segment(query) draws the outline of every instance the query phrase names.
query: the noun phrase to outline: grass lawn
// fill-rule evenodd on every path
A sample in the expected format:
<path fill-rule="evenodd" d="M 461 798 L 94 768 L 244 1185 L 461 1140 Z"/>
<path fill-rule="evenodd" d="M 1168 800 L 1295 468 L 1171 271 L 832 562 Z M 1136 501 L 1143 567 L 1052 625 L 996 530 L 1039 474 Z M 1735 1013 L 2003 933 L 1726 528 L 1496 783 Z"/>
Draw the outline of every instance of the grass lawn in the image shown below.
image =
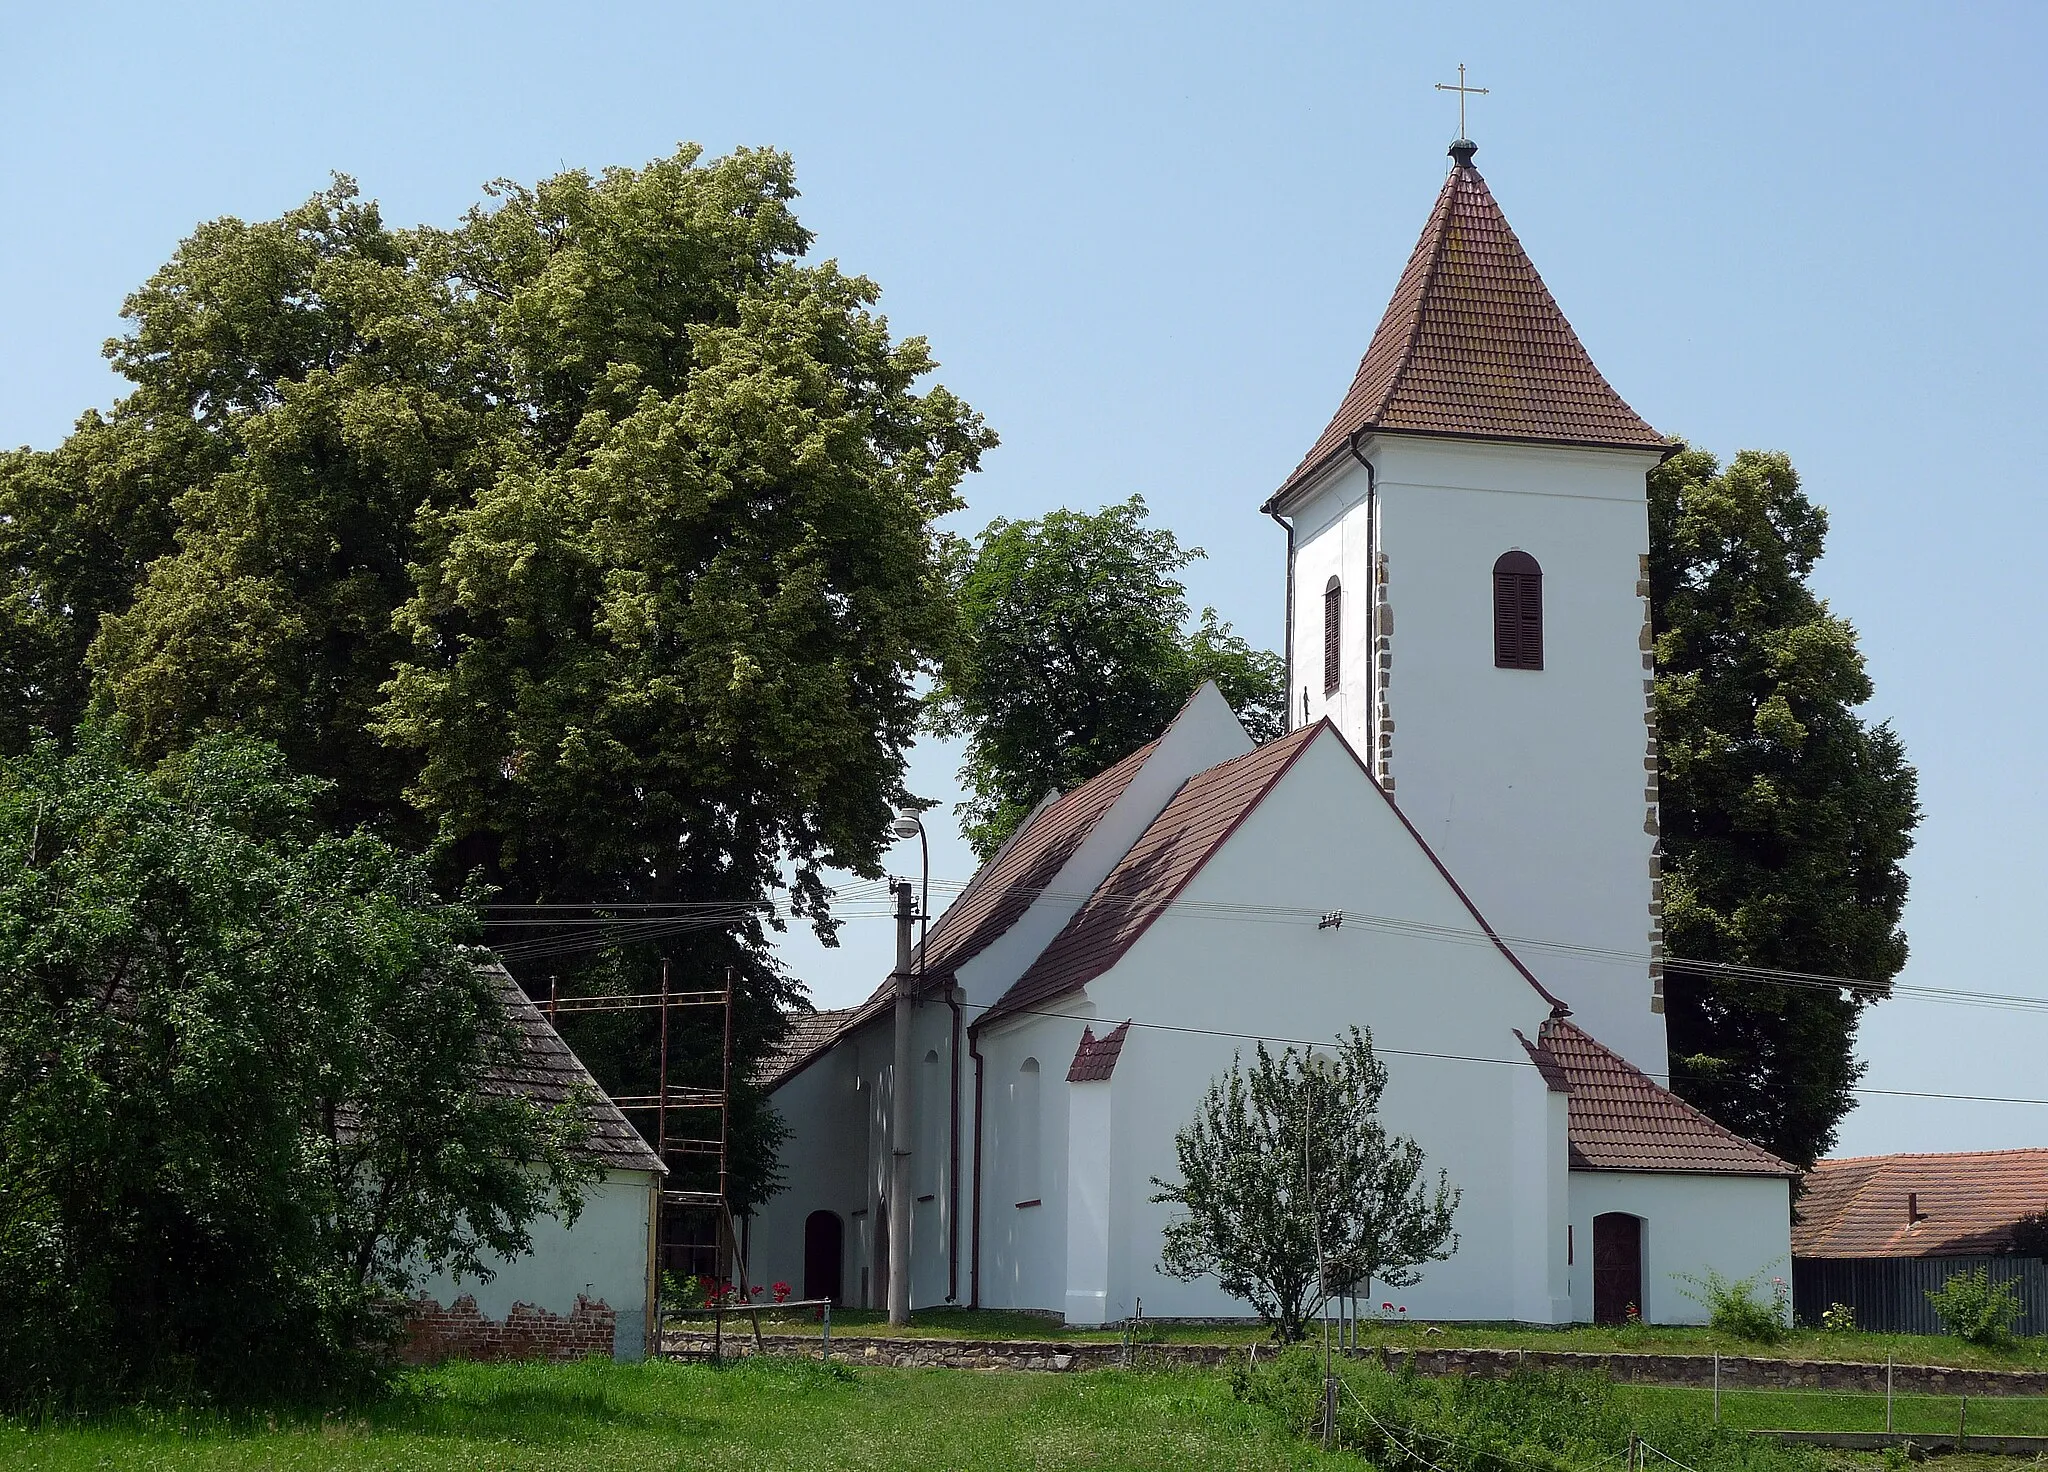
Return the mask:
<path fill-rule="evenodd" d="M 1227 1378 L 1211 1373 L 1048 1375 L 866 1370 L 773 1359 L 718 1368 L 681 1364 L 522 1366 L 457 1365 L 411 1375 L 392 1399 L 346 1416 L 282 1416 L 237 1422 L 201 1413 L 124 1414 L 79 1425 L 35 1430 L 0 1421 L 0 1467 L 11 1469 L 185 1468 L 272 1469 L 569 1469 L 574 1472 L 616 1469 L 971 1468 L 1358 1468 L 1357 1459 L 1328 1457 L 1301 1440 L 1275 1412 L 1234 1401 Z"/>
<path fill-rule="evenodd" d="M 1721 1399 L 1722 1425 L 1740 1429 L 1856 1431 L 1882 1432 L 1885 1428 L 1885 1403 L 1883 1395 L 1795 1391 L 1723 1391 Z M 1970 1397 L 1966 1429 L 1973 1435 L 2048 1435 L 2048 1397 Z M 1956 1396 L 1897 1396 L 1893 1403 L 1893 1429 L 1903 1433 L 1952 1434 L 1958 1429 L 1960 1403 Z M 1694 1418 L 1712 1419 L 1711 1390 L 1620 1385 L 1613 1392 L 1625 1405 L 1680 1411 Z"/>
<path fill-rule="evenodd" d="M 2025 1337 L 2006 1350 L 1988 1349 L 1946 1336 L 1795 1331 L 1775 1345 L 1757 1345 L 1698 1326 L 1607 1327 L 1446 1324 L 1426 1327 L 1415 1323 L 1384 1324 L 1368 1319 L 1359 1323 L 1360 1343 L 1397 1347 L 1498 1347 L 1601 1353 L 1618 1352 L 1737 1355 L 1882 1363 L 1889 1352 L 1899 1363 L 1995 1369 L 2048 1369 L 2048 1336 Z M 908 1328 L 890 1331 L 882 1311 L 834 1310 L 832 1329 L 834 1339 L 889 1336 L 1115 1342 L 1121 1337 L 1118 1330 L 1074 1329 L 1048 1318 L 1000 1310 L 935 1309 L 919 1311 Z M 1147 1332 L 1175 1343 L 1264 1343 L 1269 1336 L 1258 1326 L 1166 1327 L 1148 1321 Z M 819 1325 L 807 1314 L 780 1325 L 764 1311 L 763 1332 L 817 1333 Z M 710 1329 L 709 1319 L 675 1320 L 671 1328 Z M 745 1318 L 727 1319 L 727 1333 L 751 1333 Z"/>

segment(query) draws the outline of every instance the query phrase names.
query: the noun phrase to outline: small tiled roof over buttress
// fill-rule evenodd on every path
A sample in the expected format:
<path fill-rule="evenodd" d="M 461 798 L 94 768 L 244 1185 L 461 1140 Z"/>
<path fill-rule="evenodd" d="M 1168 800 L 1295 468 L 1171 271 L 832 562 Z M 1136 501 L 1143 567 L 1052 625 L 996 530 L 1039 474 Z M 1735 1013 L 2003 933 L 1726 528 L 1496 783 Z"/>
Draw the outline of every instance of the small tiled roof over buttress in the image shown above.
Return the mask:
<path fill-rule="evenodd" d="M 1112 1076 L 1132 1022 L 1128 1020 L 1099 1038 L 1094 1033 L 1092 1026 L 1084 1026 L 1083 1034 L 1066 1077 L 1069 1083 L 1108 1081 Z"/>
<path fill-rule="evenodd" d="M 948 985 L 954 972 L 1006 932 L 1052 882 L 1122 793 L 1156 746 L 1156 742 L 1144 746 L 1071 791 L 1041 806 L 969 883 L 932 928 L 925 942 L 924 983 L 928 989 Z M 890 1009 L 894 983 L 886 979 L 861 1007 L 834 1012 L 792 1016 L 790 1038 L 760 1072 L 763 1086 L 773 1087 L 803 1068 L 844 1036 Z M 812 1019 L 832 1019 L 829 1027 Z"/>
<path fill-rule="evenodd" d="M 1575 1169 L 1779 1176 L 1796 1176 L 1797 1168 L 1716 1123 L 1568 1021 L 1555 1017 L 1544 1024 L 1530 1054 L 1554 1089 L 1561 1081 L 1568 1096 L 1569 1165 Z"/>
<path fill-rule="evenodd" d="M 1604 379 L 1534 267 L 1472 161 L 1471 144 L 1453 146 L 1456 162 L 1343 402 L 1317 442 L 1273 498 L 1276 503 L 1344 453 L 1354 436 L 1376 430 L 1583 446 L 1664 450 L 1668 442 L 1635 412 Z"/>
<path fill-rule="evenodd" d="M 1898 1155 L 1820 1160 L 1807 1175 L 1792 1238 L 1793 1256 L 1824 1259 L 1995 1254 L 2010 1250 L 2012 1225 L 2022 1217 L 2048 1210 L 2048 1149 L 2017 1149 L 2005 1151 Z"/>

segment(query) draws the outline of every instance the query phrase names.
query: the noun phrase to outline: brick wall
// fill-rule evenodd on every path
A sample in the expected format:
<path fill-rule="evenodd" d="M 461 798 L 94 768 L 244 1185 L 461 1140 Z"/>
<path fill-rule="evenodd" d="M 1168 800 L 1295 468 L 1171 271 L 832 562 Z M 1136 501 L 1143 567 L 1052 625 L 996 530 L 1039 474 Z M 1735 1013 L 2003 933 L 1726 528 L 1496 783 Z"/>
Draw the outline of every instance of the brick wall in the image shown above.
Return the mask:
<path fill-rule="evenodd" d="M 432 1364 L 451 1359 L 488 1361 L 533 1360 L 560 1362 L 597 1354 L 609 1358 L 613 1352 L 617 1313 L 602 1300 L 594 1302 L 579 1294 L 572 1313 L 560 1316 L 525 1302 L 515 1303 L 504 1321 L 492 1320 L 481 1314 L 473 1296 L 464 1294 L 446 1309 L 431 1297 L 413 1301 L 407 1312 L 405 1339 L 397 1354 L 407 1364 Z"/>

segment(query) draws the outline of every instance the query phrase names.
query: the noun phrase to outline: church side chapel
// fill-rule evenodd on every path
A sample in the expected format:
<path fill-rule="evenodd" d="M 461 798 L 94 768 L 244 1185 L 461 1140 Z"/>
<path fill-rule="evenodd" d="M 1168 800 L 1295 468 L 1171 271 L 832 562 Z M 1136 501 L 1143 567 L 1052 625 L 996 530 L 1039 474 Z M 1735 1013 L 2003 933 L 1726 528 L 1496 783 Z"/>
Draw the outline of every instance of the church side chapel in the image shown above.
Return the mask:
<path fill-rule="evenodd" d="M 896 995 L 887 983 L 863 1007 L 801 1018 L 767 1079 L 790 1133 L 782 1158 L 786 1186 L 750 1223 L 750 1274 L 859 1307 L 887 1304 L 890 1216 L 909 1217 L 911 1305 L 1034 1309 L 1090 1325 L 1128 1316 L 1250 1317 L 1213 1279 L 1182 1283 L 1157 1270 L 1171 1206 L 1151 1200 L 1206 1087 L 1259 1039 L 1332 1041 L 1365 1027 L 1390 1075 L 1380 1116 L 1461 1189 L 1456 1252 L 1398 1295 L 1411 1318 L 1541 1322 L 1703 1319 L 1679 1275 L 1745 1277 L 1789 1259 L 1791 1166 L 1713 1123 L 1670 1092 L 1663 1014 L 1645 477 L 1670 447 L 1604 380 L 1519 244 L 1461 137 L 1451 171 L 1348 392 L 1320 438 L 1262 508 L 1286 532 L 1290 732 L 1257 748 L 1210 685 L 1152 743 L 1035 812 L 930 929 L 911 1008 L 909 1186 L 893 1190 L 888 1127 Z"/>

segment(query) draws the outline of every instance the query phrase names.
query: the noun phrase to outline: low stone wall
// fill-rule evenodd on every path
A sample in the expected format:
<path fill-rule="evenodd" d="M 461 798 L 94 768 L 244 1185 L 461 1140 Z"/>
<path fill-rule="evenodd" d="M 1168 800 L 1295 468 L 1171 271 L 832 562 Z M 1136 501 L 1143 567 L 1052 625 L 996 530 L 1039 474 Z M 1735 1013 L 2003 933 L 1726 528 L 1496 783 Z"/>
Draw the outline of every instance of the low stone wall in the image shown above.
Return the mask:
<path fill-rule="evenodd" d="M 1716 1383 L 1713 1356 L 1464 1348 L 1374 1349 L 1362 1352 L 1395 1370 L 1409 1366 L 1424 1376 L 1468 1375 L 1499 1377 L 1524 1369 L 1593 1374 L 1618 1382 L 1704 1388 Z M 1120 1343 L 845 1337 L 835 1336 L 830 1347 L 835 1360 L 897 1367 L 1072 1371 L 1124 1365 L 1126 1352 Z M 1719 1383 L 1723 1389 L 1813 1389 L 1883 1393 L 1886 1385 L 1886 1365 L 1743 1356 L 1720 1358 Z M 2048 1395 L 2048 1372 L 1962 1369 L 1898 1364 L 1891 1369 L 1893 1393 L 1991 1396 Z M 1271 1354 L 1269 1345 L 1141 1344 L 1132 1347 L 1131 1359 L 1140 1366 L 1216 1366 Z M 818 1334 L 763 1334 L 762 1349 L 767 1353 L 815 1356 L 821 1347 Z M 714 1336 L 704 1332 L 669 1333 L 663 1341 L 669 1353 L 709 1354 Z M 728 1324 L 722 1350 L 729 1355 L 756 1352 L 750 1329 L 741 1321 Z"/>
<path fill-rule="evenodd" d="M 558 1363 L 593 1355 L 612 1356 L 616 1326 L 616 1312 L 602 1300 L 594 1302 L 579 1294 L 571 1314 L 559 1315 L 523 1302 L 515 1303 L 503 1322 L 482 1315 L 473 1296 L 465 1294 L 445 1309 L 432 1298 L 417 1299 L 409 1306 L 405 1323 L 406 1334 L 397 1356 L 402 1362 L 415 1365 L 434 1364 L 453 1359 L 488 1361 L 538 1360 Z"/>

